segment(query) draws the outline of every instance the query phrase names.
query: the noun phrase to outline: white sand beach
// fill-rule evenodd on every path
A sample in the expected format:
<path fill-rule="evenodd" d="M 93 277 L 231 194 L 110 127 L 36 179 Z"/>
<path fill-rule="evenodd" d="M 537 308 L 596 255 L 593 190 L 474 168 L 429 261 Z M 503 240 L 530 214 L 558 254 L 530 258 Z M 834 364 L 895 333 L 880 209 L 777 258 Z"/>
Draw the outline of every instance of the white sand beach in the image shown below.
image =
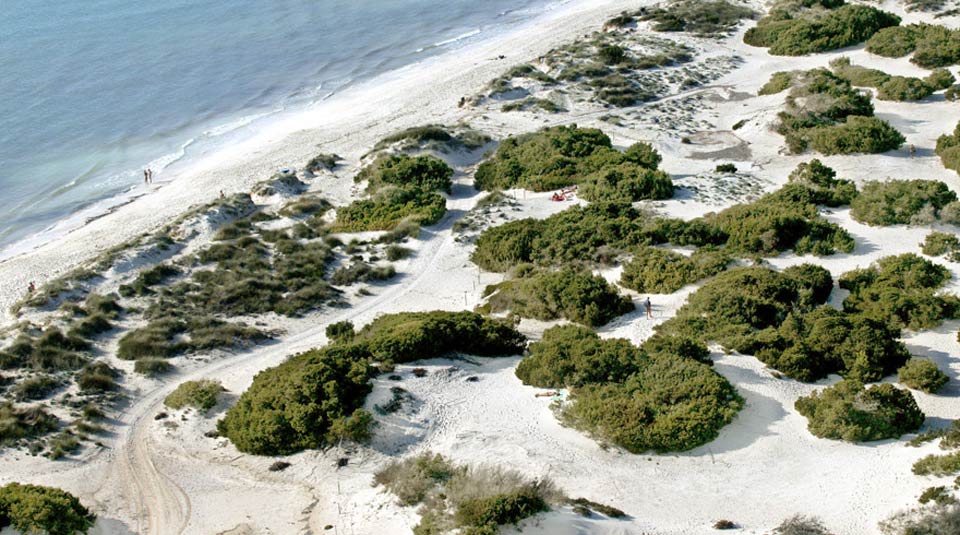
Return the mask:
<path fill-rule="evenodd" d="M 430 451 L 465 464 L 499 464 L 532 477 L 548 476 L 567 494 L 622 508 L 628 518 L 580 517 L 565 506 L 521 524 L 523 534 L 710 534 L 717 519 L 728 519 L 740 526 L 732 533 L 766 534 L 792 514 L 816 515 L 837 535 L 879 534 L 877 522 L 914 505 L 925 487 L 952 484 L 952 478 L 919 477 L 910 472 L 913 462 L 939 449 L 933 442 L 913 449 L 902 439 L 859 444 L 815 438 L 794 406 L 796 399 L 840 380 L 836 374 L 814 384 L 780 378 L 756 358 L 712 349 L 715 367 L 746 399 L 745 407 L 714 441 L 685 453 L 636 455 L 601 445 L 579 431 L 561 425 L 540 389 L 524 386 L 513 372 L 519 359 L 433 360 L 396 367 L 401 381 L 375 380 L 368 409 L 389 398 L 391 386 L 402 386 L 417 402 L 380 420 L 369 446 L 310 451 L 283 457 L 260 457 L 239 452 L 227 439 L 204 436 L 259 372 L 295 353 L 326 344 L 325 326 L 348 319 L 360 327 L 382 314 L 407 311 L 470 310 L 483 302 L 483 287 L 501 281 L 504 275 L 482 272 L 469 260 L 474 245 L 459 239 L 452 226 L 484 195 L 471 188 L 477 160 L 442 154 L 457 171 L 446 217 L 409 244 L 417 254 L 395 263 L 400 278 L 392 284 L 371 285 L 372 296 L 347 295 L 348 307 L 331 308 L 296 319 L 279 316 L 257 319 L 284 331 L 276 341 L 247 350 L 178 357 L 176 373 L 155 380 L 132 373 L 132 363 L 115 358 L 115 340 L 104 349 L 105 358 L 128 374 L 123 384 L 129 399 L 111 416 L 102 448 L 85 448 L 81 455 L 57 461 L 11 449 L 0 451 L 0 484 L 15 481 L 57 486 L 73 493 L 99 515 L 95 533 L 295 534 L 406 534 L 417 521 L 416 509 L 398 506 L 394 497 L 371 484 L 374 473 L 395 458 Z M 155 231 L 191 207 L 251 188 L 284 167 L 298 169 L 319 152 L 339 153 L 347 165 L 307 180 L 310 190 L 341 206 L 360 194 L 352 179 L 377 141 L 398 130 L 418 125 L 463 123 L 497 138 L 570 122 L 603 129 L 620 149 L 644 139 L 663 155 L 662 167 L 690 194 L 644 204 L 665 216 L 688 219 L 727 207 L 785 184 L 790 171 L 813 156 L 783 154 L 783 138 L 770 130 L 785 95 L 755 96 L 775 71 L 822 67 L 838 56 L 894 74 L 924 76 L 924 71 L 907 60 L 872 56 L 860 46 L 813 56 L 779 57 L 743 43 L 743 33 L 756 21 L 747 21 L 736 33 L 719 41 L 670 33 L 669 38 L 692 46 L 704 57 L 743 59 L 717 79 L 657 101 L 659 105 L 675 104 L 697 132 L 689 145 L 661 125 L 664 115 L 641 104 L 619 125 L 603 120 L 609 108 L 570 101 L 562 113 L 502 112 L 498 106 L 458 107 L 461 98 L 475 95 L 512 65 L 536 60 L 551 49 L 596 30 L 622 10 L 653 4 L 647 1 L 571 0 L 511 33 L 383 76 L 265 129 L 253 139 L 211 155 L 111 213 L 35 249 L 0 262 L 0 303 L 7 325 L 17 321 L 7 310 L 24 295 L 29 281 L 46 282 L 137 236 Z M 877 112 L 920 150 L 914 159 L 905 150 L 878 155 L 819 157 L 842 177 L 858 183 L 888 178 L 941 180 L 960 193 L 960 180 L 932 151 L 938 135 L 952 131 L 959 116 L 955 104 L 937 96 L 915 103 L 874 100 Z M 815 261 L 837 276 L 886 256 L 915 251 L 933 226 L 870 227 L 854 221 L 846 207 L 827 211 L 824 217 L 848 230 L 857 242 L 854 252 L 816 258 L 786 253 L 767 260 L 775 269 Z M 913 391 L 928 420 L 924 428 L 939 427 L 960 416 L 960 321 L 948 321 L 934 330 L 905 333 L 904 340 L 912 354 L 932 358 L 952 380 L 937 396 Z M 602 337 L 645 341 L 658 323 L 670 318 L 697 286 L 668 295 L 652 295 L 656 317 L 647 320 L 639 309 L 597 330 Z M 165 409 L 161 401 L 179 384 L 192 379 L 219 379 L 228 392 L 210 414 Z M 544 218 L 575 203 L 549 202 L 550 194 L 512 190 L 516 207 L 499 209 L 501 219 Z M 717 164 L 729 161 L 740 169 L 744 192 L 732 193 L 709 175 Z M 134 258 L 124 273 L 116 271 L 100 287 L 115 288 L 159 257 Z M 933 21 L 931 14 L 905 11 L 901 2 L 886 0 L 878 5 L 910 22 Z M 523 321 L 518 329 L 534 340 L 556 322 Z M 960 263 L 937 258 L 954 276 L 945 290 L 960 293 Z M 277 459 L 292 465 L 281 473 L 267 470 Z M 936 19 L 934 23 L 960 27 L 959 16 Z M 210 242 L 208 229 L 190 247 Z M 414 377 L 413 367 L 426 368 L 427 377 Z"/>

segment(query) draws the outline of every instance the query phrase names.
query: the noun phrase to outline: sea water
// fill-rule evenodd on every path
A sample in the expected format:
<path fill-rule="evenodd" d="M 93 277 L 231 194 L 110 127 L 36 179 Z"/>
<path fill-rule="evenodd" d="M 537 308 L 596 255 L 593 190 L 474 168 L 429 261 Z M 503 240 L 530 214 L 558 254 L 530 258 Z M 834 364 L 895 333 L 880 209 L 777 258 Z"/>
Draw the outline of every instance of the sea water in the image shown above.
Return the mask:
<path fill-rule="evenodd" d="M 158 183 L 163 182 L 163 169 L 222 143 L 239 129 L 251 131 L 272 116 L 314 103 L 364 80 L 491 35 L 529 19 L 558 2 L 546 0 L 168 0 L 161 2 L 106 0 L 15 0 L 0 3 L 0 259 L 18 250 L 10 245 L 29 236 L 34 242 L 55 227 L 55 223 L 89 206 L 108 208 L 111 199 L 143 182 L 143 168 L 154 168 Z"/>

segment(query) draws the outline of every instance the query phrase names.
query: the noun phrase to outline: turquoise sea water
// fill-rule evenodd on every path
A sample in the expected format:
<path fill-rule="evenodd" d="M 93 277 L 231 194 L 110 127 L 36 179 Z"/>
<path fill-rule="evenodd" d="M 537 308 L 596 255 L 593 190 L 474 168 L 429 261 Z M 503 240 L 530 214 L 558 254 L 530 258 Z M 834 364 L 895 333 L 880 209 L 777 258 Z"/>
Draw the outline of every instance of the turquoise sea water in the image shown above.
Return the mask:
<path fill-rule="evenodd" d="M 0 250 L 25 237 L 41 235 L 60 219 L 140 184 L 145 165 L 159 171 L 156 182 L 163 181 L 163 168 L 224 142 L 241 129 L 251 131 L 275 114 L 303 106 L 376 75 L 486 37 L 531 18 L 557 2 L 552 0 L 235 0 L 140 2 L 114 0 L 22 0 L 0 3 Z"/>

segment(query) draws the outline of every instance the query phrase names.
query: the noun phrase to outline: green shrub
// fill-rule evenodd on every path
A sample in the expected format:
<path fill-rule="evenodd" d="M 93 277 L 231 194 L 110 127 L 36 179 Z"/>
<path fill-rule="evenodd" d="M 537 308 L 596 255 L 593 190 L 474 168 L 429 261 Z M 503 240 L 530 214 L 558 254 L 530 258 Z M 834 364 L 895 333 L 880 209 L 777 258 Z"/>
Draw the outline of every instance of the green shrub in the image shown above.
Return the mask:
<path fill-rule="evenodd" d="M 198 381 L 189 381 L 182 383 L 171 393 L 164 400 L 164 405 L 173 409 L 181 409 L 185 407 L 192 407 L 203 413 L 208 411 L 216 405 L 219 394 L 225 390 L 219 381 L 211 380 L 200 380 Z"/>
<path fill-rule="evenodd" d="M 146 358 L 168 358 L 191 352 L 220 348 L 241 347 L 267 339 L 271 336 L 266 332 L 237 323 L 231 323 L 209 317 L 200 316 L 187 319 L 169 317 L 153 320 L 147 326 L 129 331 L 119 340 L 116 357 L 127 360 L 138 360 Z"/>
<path fill-rule="evenodd" d="M 94 393 L 111 391 L 117 389 L 116 378 L 120 377 L 120 372 L 112 367 L 104 361 L 98 361 L 84 367 L 77 379 L 77 383 L 82 392 L 92 392 Z"/>
<path fill-rule="evenodd" d="M 393 277 L 396 273 L 395 269 L 392 265 L 380 266 L 372 266 L 365 262 L 359 261 L 342 267 L 336 270 L 330 277 L 330 283 L 337 286 L 346 286 L 354 284 L 358 282 L 369 282 L 387 280 Z"/>
<path fill-rule="evenodd" d="M 949 381 L 949 377 L 942 371 L 937 366 L 934 362 L 928 359 L 913 358 L 898 370 L 899 377 L 898 379 L 900 383 L 910 388 L 916 389 L 928 393 L 936 393 Z"/>
<path fill-rule="evenodd" d="M 516 472 L 497 468 L 456 466 L 439 454 L 426 453 L 403 461 L 395 461 L 373 476 L 375 484 L 384 486 L 399 499 L 401 505 L 410 506 L 419 505 L 420 523 L 412 529 L 415 535 L 436 535 L 453 532 L 469 535 L 494 535 L 499 532 L 499 526 L 516 523 L 540 512 L 549 510 L 550 503 L 565 501 L 549 480 L 528 480 Z"/>
<path fill-rule="evenodd" d="M 938 505 L 900 512 L 879 524 L 881 531 L 884 535 L 937 535 L 951 533 L 960 533 L 960 506 L 953 504 L 948 505 Z"/>
<path fill-rule="evenodd" d="M 394 244 L 390 244 L 385 250 L 385 255 L 388 261 L 394 262 L 408 257 L 413 254 L 413 250 Z"/>
<path fill-rule="evenodd" d="M 0 526 L 7 525 L 23 533 L 46 533 L 50 535 L 73 535 L 77 533 L 87 533 L 94 523 L 95 515 L 82 505 L 76 497 L 60 489 L 28 484 L 10 483 L 0 488 Z"/>
<path fill-rule="evenodd" d="M 715 172 L 719 173 L 734 174 L 738 171 L 736 166 L 732 163 L 726 163 L 724 164 L 720 164 L 715 167 Z"/>
<path fill-rule="evenodd" d="M 752 347 L 753 335 L 769 327 L 778 328 L 790 313 L 796 310 L 801 311 L 821 303 L 816 301 L 823 296 L 823 291 L 815 291 L 811 284 L 822 284 L 809 277 L 799 277 L 797 273 L 779 273 L 763 267 L 738 267 L 723 272 L 708 281 L 688 298 L 687 302 L 676 315 L 659 326 L 658 332 L 665 335 L 689 336 L 704 342 L 717 342 L 731 349 L 747 351 Z"/>
<path fill-rule="evenodd" d="M 380 230 L 393 230 L 406 221 L 412 221 L 418 225 L 429 226 L 438 223 L 446 213 L 446 199 L 439 194 L 403 188 L 384 188 L 372 199 L 357 200 L 345 207 L 338 208 L 336 221 L 331 228 L 336 232 L 358 232 Z"/>
<path fill-rule="evenodd" d="M 615 318 L 634 310 L 634 305 L 630 299 L 619 294 L 616 287 L 606 282 L 603 278 L 573 267 L 567 267 L 558 271 L 536 272 L 487 288 L 485 294 L 490 295 L 487 306 L 492 313 L 510 311 L 520 316 L 546 320 L 563 318 L 590 326 L 601 326 Z"/>
<path fill-rule="evenodd" d="M 847 80 L 854 86 L 879 88 L 886 82 L 890 80 L 891 76 L 882 71 L 852 64 L 849 58 L 845 57 L 841 57 L 833 60 L 829 64 L 834 73 L 838 76 Z"/>
<path fill-rule="evenodd" d="M 852 380 L 846 380 L 797 400 L 795 406 L 802 415 L 808 418 L 808 428 L 817 437 L 857 442 L 861 442 L 897 438 L 906 433 L 916 431 L 923 423 L 925 416 L 917 406 L 912 394 L 908 391 L 899 389 L 889 384 L 882 384 L 864 388 L 863 384 Z"/>
<path fill-rule="evenodd" d="M 128 285 L 121 285 L 119 288 L 120 295 L 125 297 L 140 296 L 148 295 L 153 293 L 152 287 L 162 283 L 171 278 L 180 274 L 182 270 L 169 264 L 159 264 L 156 266 L 142 271 L 132 283 Z"/>
<path fill-rule="evenodd" d="M 910 24 L 912 25 L 887 27 L 876 32 L 866 43 L 866 50 L 870 53 L 885 57 L 898 58 L 908 55 L 916 49 L 917 42 L 922 33 L 918 25 Z"/>
<path fill-rule="evenodd" d="M 305 216 L 321 216 L 326 212 L 332 208 L 331 203 L 325 199 L 314 197 L 303 197 L 284 205 L 278 214 L 285 217 L 298 218 Z M 217 239 L 235 239 L 243 236 L 243 234 L 236 235 L 228 232 L 224 238 Z M 219 232 L 223 232 L 230 227 L 225 227 Z M 241 222 L 237 221 L 234 225 Z"/>
<path fill-rule="evenodd" d="M 340 322 L 332 323 L 326 327 L 325 334 L 330 341 L 337 343 L 345 343 L 351 341 L 355 335 L 354 323 L 347 321 L 342 321 Z"/>
<path fill-rule="evenodd" d="M 652 247 L 639 248 L 632 260 L 624 266 L 620 282 L 625 287 L 643 293 L 672 293 L 687 285 L 717 274 L 725 269 L 732 259 L 723 251 L 706 248 L 697 250 L 689 257 L 663 249 Z"/>
<path fill-rule="evenodd" d="M 948 254 L 952 254 L 960 250 L 960 240 L 956 235 L 952 234 L 934 231 L 927 235 L 922 245 L 922 253 L 929 256 L 942 256 Z"/>
<path fill-rule="evenodd" d="M 956 83 L 956 79 L 952 73 L 948 70 L 943 68 L 939 68 L 932 71 L 928 76 L 924 78 L 924 82 L 931 86 L 936 91 L 947 89 L 951 87 Z"/>
<path fill-rule="evenodd" d="M 98 335 L 109 331 L 113 329 L 113 325 L 107 316 L 101 313 L 96 313 L 88 316 L 77 322 L 68 332 L 68 336 L 72 336 L 90 339 Z"/>
<path fill-rule="evenodd" d="M 143 375 L 153 377 L 165 374 L 169 372 L 173 369 L 173 365 L 161 358 L 139 358 L 135 360 L 134 367 L 134 371 Z"/>
<path fill-rule="evenodd" d="M 938 477 L 949 476 L 960 472 L 960 450 L 946 455 L 939 455 L 931 454 L 915 462 L 912 468 L 913 473 L 917 475 L 926 475 Z"/>
<path fill-rule="evenodd" d="M 864 185 L 859 196 L 851 202 L 851 214 L 857 221 L 874 226 L 919 223 L 918 217 L 932 210 L 934 219 L 941 208 L 957 200 L 957 196 L 943 182 L 924 180 L 889 180 L 882 182 L 870 182 Z"/>
<path fill-rule="evenodd" d="M 956 84 L 951 86 L 945 91 L 944 96 L 946 101 L 954 102 L 960 99 L 960 84 Z"/>
<path fill-rule="evenodd" d="M 732 32 L 739 24 L 741 20 L 753 18 L 755 14 L 752 9 L 722 0 L 699 1 L 695 0 L 677 0 L 663 6 L 659 5 L 646 8 L 640 20 L 653 22 L 653 30 L 660 32 L 687 32 L 703 36 L 723 35 Z M 622 26 L 622 21 L 618 25 L 616 19 L 607 23 Z"/>
<path fill-rule="evenodd" d="M 836 125 L 815 127 L 809 131 L 809 144 L 812 149 L 824 155 L 849 154 L 875 154 L 885 152 L 899 148 L 905 141 L 904 136 L 885 121 L 872 117 L 849 116 L 845 123 Z"/>
<path fill-rule="evenodd" d="M 333 170 L 342 159 L 339 155 L 331 153 L 321 153 L 314 157 L 306 164 L 305 169 L 311 171 L 315 171 L 320 169 Z"/>
<path fill-rule="evenodd" d="M 911 77 L 896 76 L 892 76 L 880 86 L 876 97 L 881 100 L 896 101 L 914 101 L 921 100 L 931 95 L 937 89 L 923 80 Z"/>
<path fill-rule="evenodd" d="M 627 198 L 631 201 L 672 197 L 673 187 L 668 175 L 654 171 L 661 158 L 648 144 L 642 143 L 633 146 L 623 153 L 613 149 L 609 138 L 598 129 L 579 128 L 575 125 L 548 128 L 536 133 L 507 138 L 493 155 L 481 164 L 475 176 L 475 188 L 482 190 L 498 190 L 519 187 L 536 191 L 547 191 L 577 184 L 590 186 L 588 194 L 593 201 L 604 199 L 606 194 L 614 194 L 616 198 Z"/>
<path fill-rule="evenodd" d="M 542 340 L 530 345 L 529 355 L 518 364 L 515 375 L 525 384 L 542 388 L 578 388 L 588 384 L 621 383 L 646 365 L 647 356 L 624 339 L 601 340 L 597 334 L 586 328 L 575 325 L 564 325 L 551 328 L 544 332 Z"/>
<path fill-rule="evenodd" d="M 874 110 L 869 97 L 855 90 L 848 80 L 826 69 L 815 69 L 808 71 L 776 72 L 768 83 L 761 91 L 762 95 L 781 91 L 789 87 L 790 91 L 786 99 L 786 109 L 779 114 L 778 133 L 784 136 L 789 150 L 794 153 L 800 153 L 810 148 L 827 155 L 838 154 L 883 152 L 899 147 L 904 141 L 902 135 L 885 122 L 873 117 Z"/>
<path fill-rule="evenodd" d="M 910 62 L 924 68 L 933 68 L 950 66 L 960 61 L 960 32 L 939 25 L 919 25 L 918 29 L 920 33 L 916 43 L 916 48 Z"/>
<path fill-rule="evenodd" d="M 449 193 L 452 185 L 451 180 L 454 171 L 441 160 L 432 156 L 424 155 L 412 157 L 405 154 L 397 154 L 380 157 L 372 164 L 364 168 L 355 178 L 357 182 L 368 180 L 368 192 L 374 192 L 388 185 L 403 187 L 412 187 L 421 191 L 443 191 Z"/>
<path fill-rule="evenodd" d="M 842 180 L 813 190 L 799 184 L 791 184 L 750 204 L 736 205 L 718 214 L 712 214 L 689 221 L 647 217 L 627 203 L 594 203 L 584 207 L 574 207 L 543 220 L 523 219 L 485 230 L 477 240 L 471 259 L 481 268 L 491 271 L 504 272 L 519 264 L 558 265 L 568 262 L 594 259 L 603 262 L 616 257 L 617 253 L 643 245 L 669 243 L 676 245 L 725 245 L 728 253 L 774 254 L 791 249 L 798 253 L 831 254 L 837 251 L 851 252 L 855 242 L 846 231 L 820 217 L 815 202 L 833 203 L 844 200 L 855 191 L 851 183 Z"/>
<path fill-rule="evenodd" d="M 51 396 L 49 395 L 62 386 L 62 382 L 55 378 L 47 375 L 35 375 L 18 380 L 14 386 L 10 388 L 10 393 L 16 401 L 21 401 L 38 400 Z"/>
<path fill-rule="evenodd" d="M 17 407 L 8 401 L 0 401 L 0 446 L 8 446 L 22 439 L 44 435 L 57 429 L 58 421 L 56 417 L 50 414 L 41 406 L 37 405 L 25 407 Z"/>
<path fill-rule="evenodd" d="M 826 528 L 821 520 L 815 517 L 811 517 L 800 515 L 795 515 L 786 519 L 773 531 L 773 535 L 832 535 L 830 531 Z"/>
<path fill-rule="evenodd" d="M 881 29 L 899 25 L 900 17 L 871 7 L 855 4 L 847 4 L 826 12 L 818 10 L 806 10 L 796 13 L 789 13 L 783 10 L 774 9 L 744 35 L 744 42 L 749 45 L 769 48 L 769 53 L 775 55 L 796 56 L 829 51 L 857 44 L 868 39 Z"/>
<path fill-rule="evenodd" d="M 565 421 L 575 427 L 586 431 L 602 440 L 609 441 L 635 454 L 651 450 L 659 452 L 690 450 L 714 439 L 721 428 L 732 420 L 743 405 L 743 401 L 729 382 L 706 365 L 687 359 L 657 355 L 648 357 L 650 361 L 623 383 L 588 384 L 576 391 L 575 402 L 564 407 L 562 414 Z"/>
<path fill-rule="evenodd" d="M 941 505 L 953 504 L 957 503 L 957 499 L 953 497 L 952 493 L 944 486 L 937 486 L 933 487 L 930 487 L 924 490 L 918 499 L 919 503 L 924 504 L 931 502 Z"/>
<path fill-rule="evenodd" d="M 960 173 L 960 122 L 951 134 L 945 134 L 940 136 L 937 141 L 935 150 L 942 162 L 945 168 L 954 170 Z M 960 217 L 955 217 L 953 223 L 960 221 Z"/>
<path fill-rule="evenodd" d="M 960 304 L 955 296 L 937 295 L 937 290 L 943 286 L 950 277 L 949 271 L 945 268 L 913 254 L 908 254 L 881 258 L 876 264 L 868 268 L 855 270 L 844 274 L 839 280 L 839 287 L 851 291 L 843 304 L 845 311 L 864 315 L 898 328 L 927 329 L 939 325 L 943 320 L 955 317 Z"/>
<path fill-rule="evenodd" d="M 393 461 L 374 475 L 374 484 L 383 486 L 398 498 L 401 505 L 412 506 L 421 503 L 433 489 L 449 480 L 456 474 L 457 470 L 450 461 L 439 454 L 425 453 L 402 461 Z"/>
<path fill-rule="evenodd" d="M 810 312 L 792 311 L 776 329 L 770 328 L 757 334 L 744 348 L 749 348 L 762 362 L 789 376 L 802 381 L 814 381 L 833 373 L 838 373 L 846 378 L 861 381 L 877 381 L 893 373 L 911 357 L 904 345 L 898 341 L 899 330 L 891 327 L 881 321 L 838 311 L 829 306 L 822 306 Z"/>
<path fill-rule="evenodd" d="M 361 406 L 371 389 L 370 380 L 375 370 L 371 363 L 400 363 L 436 357 L 459 351 L 482 356 L 495 356 L 516 354 L 522 351 L 525 341 L 523 336 L 506 324 L 471 313 L 426 312 L 380 316 L 349 339 L 344 338 L 327 347 L 295 355 L 282 364 L 259 373 L 251 386 L 218 424 L 219 432 L 230 439 L 240 451 L 264 455 L 285 454 L 311 448 L 317 448 L 346 436 L 353 439 L 367 439 L 372 418 Z"/>

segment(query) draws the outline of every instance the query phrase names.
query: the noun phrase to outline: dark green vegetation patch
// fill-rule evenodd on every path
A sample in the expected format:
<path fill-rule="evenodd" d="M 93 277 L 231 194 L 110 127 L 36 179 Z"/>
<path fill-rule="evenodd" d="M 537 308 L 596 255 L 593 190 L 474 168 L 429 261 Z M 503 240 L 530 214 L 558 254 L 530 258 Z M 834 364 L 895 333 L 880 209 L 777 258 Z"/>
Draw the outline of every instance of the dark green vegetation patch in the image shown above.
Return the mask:
<path fill-rule="evenodd" d="M 928 180 L 888 180 L 881 182 L 869 182 L 863 186 L 859 195 L 851 203 L 851 215 L 859 222 L 875 226 L 903 224 L 917 224 L 921 225 L 935 223 L 940 217 L 940 212 L 948 205 L 957 201 L 957 195 L 943 182 Z"/>
<path fill-rule="evenodd" d="M 757 14 L 749 8 L 722 0 L 676 0 L 671 2 L 647 8 L 642 12 L 621 15 L 621 17 L 636 18 L 639 20 L 652 22 L 652 30 L 660 32 L 686 32 L 701 36 L 722 36 L 734 31 L 743 19 L 751 19 Z M 622 26 L 626 21 L 622 18 L 618 21 Z"/>
<path fill-rule="evenodd" d="M 721 428 L 732 420 L 743 405 L 743 401 L 727 380 L 696 359 L 706 348 L 693 343 L 686 345 L 689 354 L 666 353 L 662 338 L 652 353 L 634 346 L 624 339 L 601 340 L 593 331 L 577 326 L 559 326 L 546 331 L 541 341 L 531 345 L 530 354 L 517 368 L 517 376 L 526 384 L 543 388 L 575 387 L 570 403 L 563 405 L 562 418 L 574 427 L 584 430 L 601 440 L 614 443 L 634 453 L 690 450 L 713 440 Z M 682 348 L 685 344 L 671 344 L 673 351 Z"/>
<path fill-rule="evenodd" d="M 405 313 L 382 316 L 351 336 L 342 328 L 329 346 L 293 356 L 281 365 L 258 373 L 251 386 L 218 424 L 219 431 L 230 439 L 240 451 L 262 455 L 288 454 L 305 449 L 318 448 L 342 438 L 364 441 L 369 438 L 372 416 L 361 407 L 371 389 L 370 380 L 376 372 L 375 363 L 384 366 L 437 357 L 454 352 L 485 356 L 514 355 L 523 351 L 526 339 L 507 324 L 472 313 L 429 312 L 425 313 Z"/>
<path fill-rule="evenodd" d="M 509 311 L 520 316 L 552 321 L 561 318 L 594 327 L 604 325 L 616 317 L 634 311 L 634 305 L 629 297 L 620 295 L 616 287 L 588 270 L 568 267 L 555 271 L 537 271 L 531 268 L 525 270 L 522 265 L 517 271 L 518 276 L 505 282 L 487 287 L 484 292 L 489 298 L 484 310 L 495 313 Z"/>
<path fill-rule="evenodd" d="M 404 220 L 411 220 L 422 225 L 436 224 L 446 212 L 446 200 L 438 191 L 450 192 L 453 170 L 442 161 L 434 157 L 423 155 L 413 157 L 403 154 L 380 157 L 357 175 L 356 181 L 368 181 L 369 198 L 356 201 L 349 205 L 338 209 L 336 222 L 333 226 L 333 231 L 346 232 L 355 232 L 377 230 L 392 230 Z"/>
<path fill-rule="evenodd" d="M 796 400 L 795 407 L 802 415 L 808 418 L 808 429 L 818 437 L 855 442 L 862 442 L 896 438 L 919 429 L 925 418 L 909 391 L 897 388 L 890 384 L 882 384 L 865 387 L 857 381 L 848 380 Z"/>
<path fill-rule="evenodd" d="M 744 43 L 754 46 L 768 48 L 771 55 L 796 56 L 824 52 L 858 44 L 865 41 L 882 29 L 898 25 L 901 19 L 895 15 L 872 7 L 856 4 L 846 4 L 842 1 L 826 1 L 802 0 L 798 2 L 780 1 L 752 28 L 744 36 Z"/>
<path fill-rule="evenodd" d="M 903 57 L 912 53 L 911 62 L 921 67 L 932 69 L 954 65 L 960 61 L 960 30 L 952 30 L 943 26 L 920 23 L 886 28 L 879 31 L 867 41 L 866 48 L 871 53 L 886 57 Z"/>
<path fill-rule="evenodd" d="M 82 505 L 76 497 L 58 488 L 27 484 L 10 483 L 0 488 L 0 529 L 9 526 L 22 533 L 45 533 L 51 535 L 74 535 L 78 533 L 87 533 L 94 523 L 95 515 Z"/>
<path fill-rule="evenodd" d="M 590 201 L 613 201 L 630 202 L 648 199 L 665 199 L 673 196 L 673 184 L 668 174 L 657 170 L 661 157 L 649 144 L 637 143 L 622 153 L 613 148 L 609 137 L 597 129 L 579 128 L 575 125 L 548 128 L 536 133 L 506 138 L 494 154 L 480 165 L 475 178 L 475 188 L 482 190 L 508 189 L 518 187 L 536 191 L 550 191 L 573 185 L 581 185 L 581 196 Z"/>
<path fill-rule="evenodd" d="M 784 136 L 789 150 L 793 153 L 798 154 L 810 149 L 825 155 L 865 153 L 880 153 L 899 148 L 906 139 L 886 122 L 874 117 L 874 109 L 869 96 L 854 89 L 850 82 L 827 69 L 820 68 L 807 71 L 776 72 L 760 91 L 760 95 L 775 94 L 789 89 L 785 110 L 778 114 L 777 132 Z"/>

